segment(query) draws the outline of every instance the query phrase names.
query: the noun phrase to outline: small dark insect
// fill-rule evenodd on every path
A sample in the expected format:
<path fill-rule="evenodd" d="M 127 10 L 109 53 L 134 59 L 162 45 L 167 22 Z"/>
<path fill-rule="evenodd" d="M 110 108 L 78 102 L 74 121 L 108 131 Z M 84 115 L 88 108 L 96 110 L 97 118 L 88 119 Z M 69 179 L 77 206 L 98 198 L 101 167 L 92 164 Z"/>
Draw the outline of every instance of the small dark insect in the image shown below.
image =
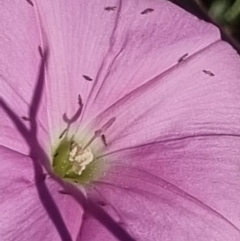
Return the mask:
<path fill-rule="evenodd" d="M 92 81 L 93 79 L 86 75 L 83 75 L 84 78 L 88 81 Z"/>
<path fill-rule="evenodd" d="M 68 129 L 66 129 L 68 128 L 64 129 L 62 133 L 60 134 L 59 139 L 62 139 L 63 135 L 64 136 Z"/>
<path fill-rule="evenodd" d="M 39 45 L 38 48 L 38 50 L 41 58 L 43 58 L 43 54 L 42 49 Z"/>
<path fill-rule="evenodd" d="M 78 96 L 78 103 L 81 107 L 83 105 L 82 98 L 80 94 Z"/>
<path fill-rule="evenodd" d="M 32 6 L 34 6 L 33 2 L 30 0 L 25 0 Z"/>
<path fill-rule="evenodd" d="M 206 70 L 202 70 L 204 73 L 210 76 L 215 76 L 214 73 L 210 72 L 212 71 Z"/>
<path fill-rule="evenodd" d="M 59 190 L 58 192 L 62 194 L 66 194 L 69 195 L 69 193 L 67 191 L 63 190 Z"/>
<path fill-rule="evenodd" d="M 42 180 L 45 181 L 47 177 L 47 174 L 43 174 L 42 176 Z"/>
<path fill-rule="evenodd" d="M 20 117 L 25 121 L 30 121 L 30 118 L 29 118 L 25 116 Z"/>
<path fill-rule="evenodd" d="M 147 14 L 154 11 L 154 9 L 150 8 L 148 8 L 141 12 L 142 15 Z"/>
<path fill-rule="evenodd" d="M 107 11 L 112 11 L 116 10 L 116 9 L 115 5 L 114 7 L 109 7 L 111 6 L 103 8 Z"/>
<path fill-rule="evenodd" d="M 57 153 L 55 153 L 53 157 L 55 158 L 59 155 L 58 151 Z"/>
<path fill-rule="evenodd" d="M 102 133 L 101 138 L 105 146 L 107 146 L 106 138 L 104 134 L 103 135 Z"/>
<path fill-rule="evenodd" d="M 98 201 L 98 204 L 103 207 L 107 205 L 107 203 L 103 201 Z"/>
<path fill-rule="evenodd" d="M 185 54 L 181 57 L 178 59 L 178 63 L 180 63 L 184 60 L 185 60 L 188 55 L 188 53 Z"/>

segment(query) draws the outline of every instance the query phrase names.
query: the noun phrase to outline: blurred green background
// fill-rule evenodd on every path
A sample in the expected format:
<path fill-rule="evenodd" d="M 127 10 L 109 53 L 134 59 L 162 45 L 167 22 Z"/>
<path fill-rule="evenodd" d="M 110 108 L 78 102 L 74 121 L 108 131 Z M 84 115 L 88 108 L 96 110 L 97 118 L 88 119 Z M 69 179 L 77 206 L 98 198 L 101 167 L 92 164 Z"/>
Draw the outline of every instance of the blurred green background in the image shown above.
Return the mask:
<path fill-rule="evenodd" d="M 240 0 L 169 0 L 192 13 L 200 18 L 213 23 L 218 26 L 221 30 L 222 38 L 227 41 L 240 53 Z"/>
<path fill-rule="evenodd" d="M 199 0 L 195 2 L 198 2 L 199 6 L 205 8 L 209 16 L 221 26 L 224 30 L 228 34 L 235 38 L 239 43 L 240 41 L 240 30 L 239 32 L 240 26 L 240 0 Z"/>

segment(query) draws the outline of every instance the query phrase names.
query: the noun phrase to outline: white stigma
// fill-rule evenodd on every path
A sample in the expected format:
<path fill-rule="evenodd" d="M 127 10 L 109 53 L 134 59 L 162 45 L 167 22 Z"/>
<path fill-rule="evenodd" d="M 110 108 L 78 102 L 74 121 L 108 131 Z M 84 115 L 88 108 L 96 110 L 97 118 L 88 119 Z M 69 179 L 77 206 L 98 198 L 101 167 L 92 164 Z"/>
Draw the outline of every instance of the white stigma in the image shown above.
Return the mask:
<path fill-rule="evenodd" d="M 69 158 L 69 160 L 72 164 L 72 169 L 76 174 L 81 175 L 82 173 L 85 169 L 87 165 L 93 161 L 94 157 L 90 148 L 88 147 L 84 148 L 79 144 L 75 142 L 74 142 L 71 147 Z"/>

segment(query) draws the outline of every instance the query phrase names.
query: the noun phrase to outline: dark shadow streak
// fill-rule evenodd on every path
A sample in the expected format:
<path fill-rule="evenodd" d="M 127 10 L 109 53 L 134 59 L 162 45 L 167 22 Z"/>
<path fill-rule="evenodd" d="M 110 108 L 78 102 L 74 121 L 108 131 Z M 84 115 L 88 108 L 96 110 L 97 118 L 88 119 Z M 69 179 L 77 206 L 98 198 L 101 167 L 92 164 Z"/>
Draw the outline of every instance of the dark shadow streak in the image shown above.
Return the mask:
<path fill-rule="evenodd" d="M 118 240 L 123 241 L 137 241 L 133 238 L 132 238 L 130 234 L 118 223 L 101 207 L 93 200 L 91 198 L 85 199 L 76 186 L 72 185 L 69 183 L 65 183 L 65 189 L 69 191 L 73 196 L 76 201 L 84 208 L 86 216 L 90 215 L 91 216 L 96 219 L 100 223 L 118 239 Z M 81 236 L 81 229 L 79 233 Z"/>
<path fill-rule="evenodd" d="M 66 124 L 67 122 L 67 130 L 69 129 L 71 124 L 77 121 L 77 120 L 80 116 L 82 112 L 83 108 L 83 104 L 82 99 L 80 94 L 78 97 L 78 101 L 79 107 L 75 114 L 70 118 L 67 117 L 66 113 L 63 114 L 63 120 Z"/>
<path fill-rule="evenodd" d="M 46 177 L 42 166 L 44 166 L 51 176 L 52 174 L 50 164 L 48 157 L 37 140 L 37 123 L 36 119 L 40 104 L 45 80 L 44 73 L 44 66 L 46 61 L 47 55 L 46 51 L 45 51 L 39 70 L 38 80 L 34 91 L 32 100 L 29 111 L 30 129 L 29 131 L 18 116 L 13 112 L 5 101 L 1 97 L 0 104 L 3 108 L 5 112 L 10 118 L 29 146 L 30 150 L 29 156 L 32 158 L 35 175 L 35 182 L 39 198 L 47 213 L 57 230 L 62 240 L 63 241 L 72 241 L 71 236 L 66 226 L 57 206 L 50 193 L 44 181 Z M 92 200 L 87 201 L 83 195 L 76 186 L 59 180 L 55 177 L 56 181 L 65 188 L 66 192 L 72 195 L 75 200 L 83 207 L 85 211 L 95 218 L 118 239 L 122 241 L 135 241 L 113 218 Z M 81 105 L 80 105 L 79 109 L 71 120 L 76 118 L 82 110 Z"/>
<path fill-rule="evenodd" d="M 30 130 L 28 130 L 18 117 L 7 105 L 4 100 L 0 99 L 0 104 L 11 119 L 15 125 L 17 129 L 21 134 L 29 145 L 30 151 L 29 156 L 32 157 L 35 176 L 35 183 L 39 198 L 47 213 L 49 217 L 52 221 L 58 232 L 62 240 L 63 241 L 72 241 L 71 236 L 55 203 L 44 181 L 45 177 L 40 161 L 47 161 L 48 160 L 47 156 L 42 149 L 39 144 L 37 138 L 37 125 L 36 118 L 40 103 L 43 89 L 44 85 L 44 68 L 45 58 L 43 58 L 41 62 L 37 83 L 33 96 L 29 112 L 30 116 Z"/>
<path fill-rule="evenodd" d="M 36 136 L 37 134 L 37 123 L 36 119 L 37 115 L 40 105 L 42 95 L 44 86 L 45 79 L 44 76 L 44 69 L 45 61 L 47 58 L 48 54 L 49 53 L 45 52 L 43 57 L 42 58 L 39 70 L 38 80 L 36 85 L 34 91 L 29 110 L 29 116 L 31 124 L 30 129 L 31 127 L 31 135 Z"/>
<path fill-rule="evenodd" d="M 124 228 L 123 228 L 106 213 L 101 207 L 91 200 L 88 200 L 88 209 L 87 209 L 92 216 L 109 229 L 114 235 L 114 236 L 120 240 L 127 241 L 135 241 Z"/>

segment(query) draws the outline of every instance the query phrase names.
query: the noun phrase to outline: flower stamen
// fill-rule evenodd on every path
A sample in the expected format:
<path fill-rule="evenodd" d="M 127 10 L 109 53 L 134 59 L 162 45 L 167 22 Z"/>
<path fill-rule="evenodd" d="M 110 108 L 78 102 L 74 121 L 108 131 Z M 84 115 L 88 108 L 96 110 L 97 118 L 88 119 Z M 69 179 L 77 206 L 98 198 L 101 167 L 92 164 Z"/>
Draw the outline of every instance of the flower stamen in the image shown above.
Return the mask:
<path fill-rule="evenodd" d="M 85 138 L 76 138 L 76 134 L 69 136 L 69 132 L 70 122 L 67 127 L 67 128 L 63 130 L 59 137 L 60 140 L 57 146 L 53 152 L 53 172 L 62 178 L 78 183 L 87 183 L 91 180 L 98 177 L 102 173 L 104 168 L 96 156 L 98 154 L 96 145 L 91 145 L 98 137 L 102 140 L 105 146 L 107 146 L 106 139 L 104 134 L 113 124 L 116 120 L 116 118 L 112 117 L 99 129 L 95 131 L 93 136 L 88 140 Z"/>
<path fill-rule="evenodd" d="M 106 146 L 106 142 L 105 135 L 102 133 L 109 129 L 116 120 L 116 117 L 114 117 L 112 118 L 103 125 L 100 129 L 95 131 L 94 135 L 84 147 L 83 150 L 84 150 L 92 144 L 94 140 L 95 141 L 100 136 Z"/>
<path fill-rule="evenodd" d="M 94 157 L 90 148 L 89 147 L 84 149 L 83 149 L 81 145 L 75 142 L 73 143 L 72 143 L 70 152 L 69 156 L 69 160 L 72 164 L 72 168 L 71 166 L 72 171 L 78 175 L 81 175 L 84 170 L 85 170 L 87 165 L 91 163 L 93 161 Z"/>
<path fill-rule="evenodd" d="M 112 117 L 109 121 L 106 121 L 108 122 L 104 124 L 101 128 L 102 131 L 104 132 L 109 129 L 116 120 L 116 117 Z"/>

